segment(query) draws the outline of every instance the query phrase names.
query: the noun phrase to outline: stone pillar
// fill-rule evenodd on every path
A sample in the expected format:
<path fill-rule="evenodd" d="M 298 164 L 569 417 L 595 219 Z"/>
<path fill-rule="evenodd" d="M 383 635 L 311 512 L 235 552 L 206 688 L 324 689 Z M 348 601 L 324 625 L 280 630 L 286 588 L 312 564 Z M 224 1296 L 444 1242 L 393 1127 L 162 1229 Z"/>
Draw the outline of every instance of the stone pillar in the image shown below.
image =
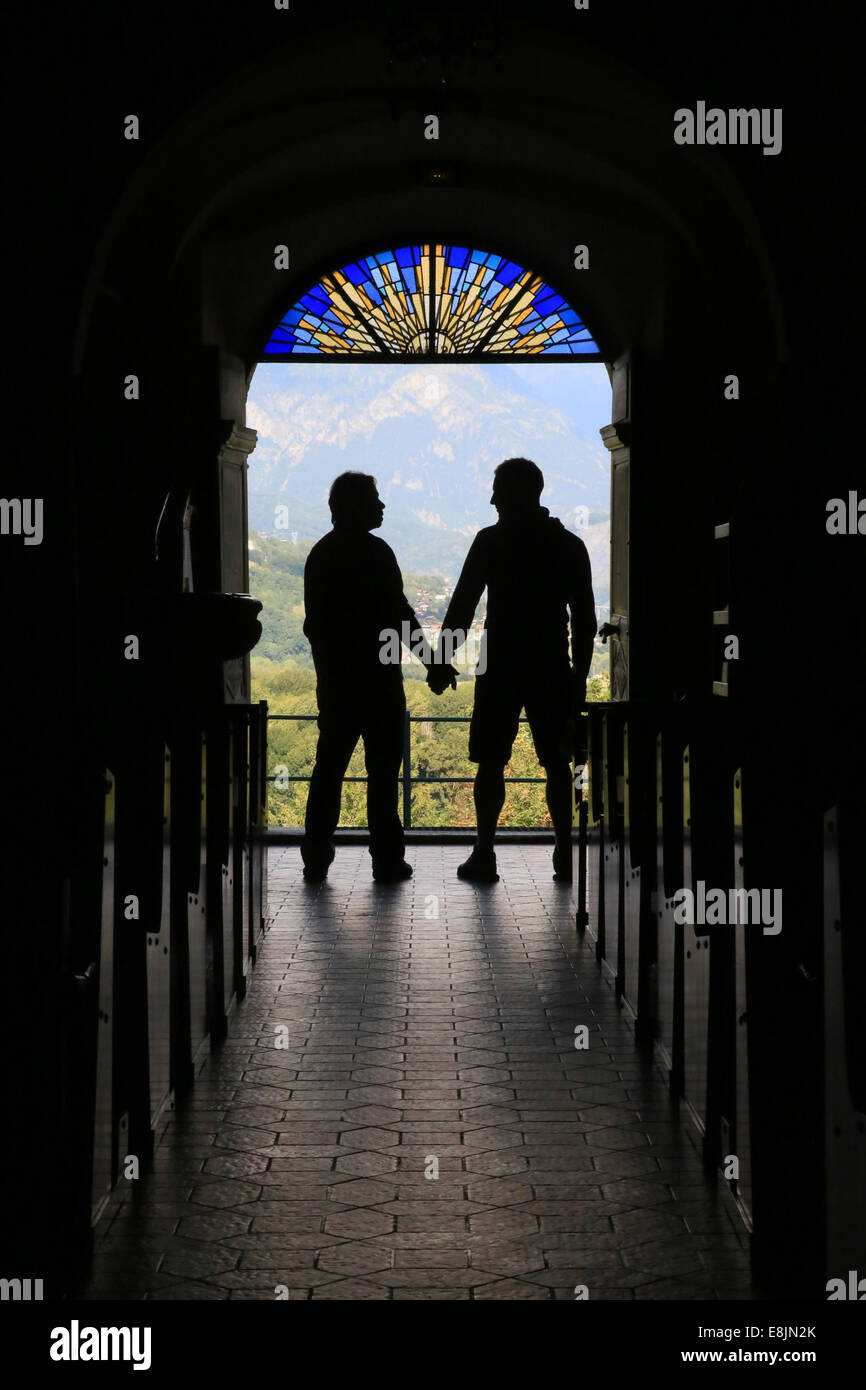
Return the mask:
<path fill-rule="evenodd" d="M 256 430 L 232 422 L 228 437 L 220 449 L 218 457 L 220 539 L 220 574 L 222 591 L 229 593 L 249 593 L 247 480 L 248 458 L 257 441 Z M 249 656 L 224 661 L 224 695 L 227 703 L 248 703 L 250 695 Z"/>
<path fill-rule="evenodd" d="M 610 610 L 609 627 L 610 639 L 611 699 L 616 701 L 629 699 L 629 554 L 630 532 L 629 502 L 630 462 L 630 373 L 628 356 L 623 356 L 614 365 L 612 376 L 612 423 L 601 430 L 601 438 L 611 455 L 610 590 Z"/>

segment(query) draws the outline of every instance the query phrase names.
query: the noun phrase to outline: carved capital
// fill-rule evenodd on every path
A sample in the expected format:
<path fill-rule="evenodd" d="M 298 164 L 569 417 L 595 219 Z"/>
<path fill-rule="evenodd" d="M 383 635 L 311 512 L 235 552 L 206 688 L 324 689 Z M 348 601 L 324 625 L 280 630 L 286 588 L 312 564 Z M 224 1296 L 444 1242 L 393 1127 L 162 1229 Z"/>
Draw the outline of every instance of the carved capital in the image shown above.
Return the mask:
<path fill-rule="evenodd" d="M 223 422 L 230 427 L 228 435 L 220 449 L 219 456 L 220 461 L 238 466 L 245 466 L 248 457 L 256 446 L 257 440 L 257 433 L 254 429 L 232 422 Z"/>
<path fill-rule="evenodd" d="M 631 440 L 631 421 L 621 420 L 606 426 L 599 431 L 603 442 L 608 449 L 612 451 L 624 447 L 629 447 Z"/>

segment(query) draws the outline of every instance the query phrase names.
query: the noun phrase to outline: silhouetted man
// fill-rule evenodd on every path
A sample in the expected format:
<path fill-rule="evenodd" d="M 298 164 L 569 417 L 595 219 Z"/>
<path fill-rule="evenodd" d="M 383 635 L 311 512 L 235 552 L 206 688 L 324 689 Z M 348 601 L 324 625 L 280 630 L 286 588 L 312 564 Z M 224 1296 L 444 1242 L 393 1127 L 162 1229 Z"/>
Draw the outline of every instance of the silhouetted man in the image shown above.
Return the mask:
<path fill-rule="evenodd" d="M 412 869 L 404 860 L 404 835 L 398 812 L 398 775 L 402 758 L 405 705 L 399 641 L 383 644 L 383 632 L 409 635 L 412 648 L 428 669 L 428 680 L 438 692 L 456 681 L 451 666 L 432 671 L 433 655 L 405 593 L 395 555 L 385 541 L 369 533 L 383 524 L 384 508 L 373 476 L 348 471 L 334 481 L 328 498 L 334 528 L 311 549 L 304 570 L 305 633 L 311 645 L 316 672 L 319 738 L 306 809 L 305 834 L 301 847 L 305 879 L 323 881 L 334 856 L 333 835 L 339 820 L 343 778 L 359 738 L 363 738 L 368 781 L 367 806 L 373 876 L 377 881 L 391 882 L 411 877 Z"/>
<path fill-rule="evenodd" d="M 486 667 L 476 676 L 474 708 L 470 727 L 469 758 L 479 764 L 473 788 L 477 822 L 476 844 L 468 860 L 457 869 L 460 878 L 496 882 L 495 831 L 505 795 L 504 772 L 517 733 L 521 709 L 525 708 L 539 761 L 546 771 L 546 795 L 556 839 L 553 857 L 554 878 L 571 879 L 572 758 L 577 711 L 584 705 L 596 626 L 589 557 L 584 543 L 539 503 L 545 480 L 538 466 L 524 458 L 504 461 L 495 471 L 491 503 L 499 513 L 498 523 L 480 531 L 472 543 L 443 623 L 440 645 L 450 652 L 463 641 L 485 586 L 487 590 Z M 569 611 L 571 631 L 571 665 L 569 661 Z"/>

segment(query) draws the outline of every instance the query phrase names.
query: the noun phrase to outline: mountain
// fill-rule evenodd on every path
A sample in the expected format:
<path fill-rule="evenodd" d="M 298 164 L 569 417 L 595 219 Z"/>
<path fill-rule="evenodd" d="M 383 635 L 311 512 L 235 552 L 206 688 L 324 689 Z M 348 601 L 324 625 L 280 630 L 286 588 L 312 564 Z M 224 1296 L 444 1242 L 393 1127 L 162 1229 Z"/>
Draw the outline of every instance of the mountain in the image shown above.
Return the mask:
<path fill-rule="evenodd" d="M 267 535 L 314 540 L 330 528 L 327 495 L 332 479 L 347 468 L 374 474 L 387 509 L 381 535 L 393 546 L 403 567 L 456 578 L 473 534 L 497 518 L 489 503 L 493 470 L 504 458 L 521 455 L 535 459 L 545 475 L 544 505 L 574 529 L 605 525 L 609 506 L 609 458 L 596 432 L 609 418 L 602 406 L 607 388 L 597 386 L 599 407 L 583 427 L 554 405 L 553 373 L 562 376 L 556 390 L 567 393 L 566 373 L 607 373 L 602 364 L 534 364 L 538 388 L 526 366 L 463 364 L 312 364 L 264 364 L 257 368 L 249 394 L 247 422 L 259 435 L 248 473 L 249 526 Z M 598 589 L 607 591 L 607 551 L 599 536 L 592 538 L 600 563 L 594 575 Z M 278 506 L 288 511 L 278 527 Z"/>

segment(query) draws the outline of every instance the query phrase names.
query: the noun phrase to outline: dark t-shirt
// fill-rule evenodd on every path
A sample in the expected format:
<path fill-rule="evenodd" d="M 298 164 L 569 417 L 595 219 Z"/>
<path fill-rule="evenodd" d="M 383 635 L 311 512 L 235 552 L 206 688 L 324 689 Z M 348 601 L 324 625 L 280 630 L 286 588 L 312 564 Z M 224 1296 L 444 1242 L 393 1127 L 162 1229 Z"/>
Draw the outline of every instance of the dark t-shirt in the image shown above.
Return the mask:
<path fill-rule="evenodd" d="M 472 543 L 443 623 L 443 630 L 467 630 L 483 592 L 487 588 L 486 647 L 487 673 L 511 672 L 518 668 L 543 678 L 543 672 L 567 670 L 569 661 L 569 609 L 571 620 L 571 656 L 574 669 L 581 679 L 590 668 L 596 624 L 589 557 L 584 543 L 541 507 L 518 522 L 500 522 L 479 532 Z"/>
<path fill-rule="evenodd" d="M 408 622 L 410 631 L 418 632 L 417 616 L 403 593 L 402 578 L 395 555 L 385 541 L 361 529 L 335 528 L 315 544 L 309 554 L 304 571 L 305 633 L 311 646 L 319 686 L 359 693 L 361 687 L 380 687 L 403 681 L 400 663 L 384 663 L 380 660 L 381 632 L 391 628 L 402 637 L 406 631 L 401 625 Z"/>

